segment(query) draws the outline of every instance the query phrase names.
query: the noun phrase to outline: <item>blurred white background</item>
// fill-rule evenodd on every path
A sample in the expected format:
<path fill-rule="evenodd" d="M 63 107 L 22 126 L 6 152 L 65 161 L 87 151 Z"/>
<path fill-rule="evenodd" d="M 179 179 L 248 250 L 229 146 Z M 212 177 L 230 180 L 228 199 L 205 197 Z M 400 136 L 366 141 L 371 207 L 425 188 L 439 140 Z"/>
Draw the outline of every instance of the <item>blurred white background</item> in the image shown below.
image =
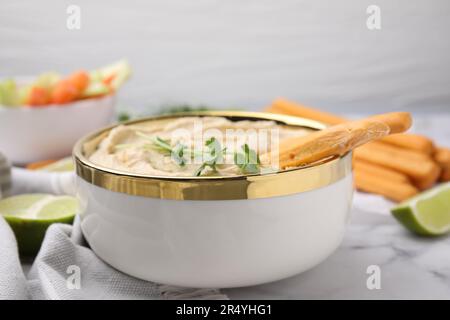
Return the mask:
<path fill-rule="evenodd" d="M 36 1 L 0 0 L 0 77 L 38 73 L 50 70 L 69 72 L 82 68 L 89 69 L 107 64 L 123 57 L 128 58 L 134 69 L 134 77 L 123 89 L 120 96 L 121 105 L 142 110 L 172 103 L 204 104 L 221 107 L 261 108 L 279 96 L 337 112 L 381 111 L 402 109 L 411 111 L 450 110 L 450 1 L 446 0 L 309 0 L 188 1 L 178 0 L 129 1 L 46 0 Z M 371 31 L 366 28 L 367 8 L 371 3 L 381 7 L 382 30 Z M 81 30 L 66 29 L 67 7 L 72 4 L 81 6 Z"/>

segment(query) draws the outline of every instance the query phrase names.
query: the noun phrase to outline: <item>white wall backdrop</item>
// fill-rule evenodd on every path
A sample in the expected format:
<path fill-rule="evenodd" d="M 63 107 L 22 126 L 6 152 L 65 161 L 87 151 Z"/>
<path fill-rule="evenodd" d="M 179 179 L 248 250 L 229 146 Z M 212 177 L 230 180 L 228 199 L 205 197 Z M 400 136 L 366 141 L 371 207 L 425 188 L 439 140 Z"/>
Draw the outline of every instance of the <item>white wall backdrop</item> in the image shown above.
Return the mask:
<path fill-rule="evenodd" d="M 281 96 L 334 111 L 379 111 L 401 109 L 421 111 L 450 109 L 450 1 L 446 0 L 279 0 L 235 0 L 209 1 L 205 0 L 101 1 L 73 0 L 69 1 L 45 0 L 38 1 L 0 0 L 0 76 L 40 73 L 47 70 L 69 72 L 76 69 L 97 67 L 126 56 L 134 67 L 134 76 L 121 93 L 121 104 L 138 108 L 153 108 L 161 104 L 184 102 L 195 104 L 207 104 L 219 107 L 246 107 L 256 109 L 268 104 L 274 97 Z M 382 30 L 371 31 L 366 28 L 366 9 L 371 3 L 381 7 Z M 66 28 L 66 9 L 71 3 L 81 6 L 81 31 L 71 31 Z"/>

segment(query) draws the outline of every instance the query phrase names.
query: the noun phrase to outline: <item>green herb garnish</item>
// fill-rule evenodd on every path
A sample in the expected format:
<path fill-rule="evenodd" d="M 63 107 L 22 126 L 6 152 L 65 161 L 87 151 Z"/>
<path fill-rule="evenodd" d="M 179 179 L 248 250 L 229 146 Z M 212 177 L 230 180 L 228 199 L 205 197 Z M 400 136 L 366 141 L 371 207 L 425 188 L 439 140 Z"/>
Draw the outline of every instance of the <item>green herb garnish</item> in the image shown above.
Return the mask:
<path fill-rule="evenodd" d="M 239 153 L 235 152 L 234 155 L 234 162 L 244 174 L 254 174 L 260 172 L 260 160 L 258 155 L 255 150 L 251 149 L 248 145 L 249 144 L 245 144 L 241 146 L 243 153 Z"/>
<path fill-rule="evenodd" d="M 194 176 L 200 176 L 208 166 L 212 171 L 217 172 L 217 165 L 223 162 L 223 157 L 226 152 L 226 148 L 222 148 L 220 142 L 214 137 L 212 137 L 206 141 L 205 145 L 208 150 L 203 155 L 203 159 L 204 161 L 200 167 L 195 171 Z"/>
<path fill-rule="evenodd" d="M 145 139 L 149 140 L 152 144 L 145 146 L 156 150 L 161 153 L 166 155 L 170 155 L 175 163 L 182 167 L 186 164 L 187 160 L 185 156 L 187 153 L 187 146 L 180 143 L 177 143 L 173 148 L 170 144 L 170 141 L 163 139 L 159 137 L 151 137 L 144 134 L 140 132 L 136 132 L 137 135 Z"/>
<path fill-rule="evenodd" d="M 168 155 L 172 154 L 173 151 L 169 141 L 167 140 L 165 140 L 159 137 L 155 137 L 152 142 L 152 147 L 160 152 L 165 154 Z"/>
<path fill-rule="evenodd" d="M 176 143 L 178 144 L 172 149 L 171 154 L 173 160 L 180 166 L 184 166 L 186 163 L 186 159 L 184 158 L 185 152 L 187 147 L 184 145 L 180 143 Z"/>
<path fill-rule="evenodd" d="M 203 111 L 211 110 L 211 107 L 210 107 L 203 105 L 197 105 L 183 104 L 184 103 L 180 104 L 167 105 L 161 108 L 161 110 L 156 114 L 164 115 L 169 114 L 173 114 L 186 112 Z"/>
<path fill-rule="evenodd" d="M 117 120 L 120 122 L 124 122 L 127 121 L 131 119 L 131 115 L 127 112 L 125 111 L 120 112 L 117 116 Z"/>

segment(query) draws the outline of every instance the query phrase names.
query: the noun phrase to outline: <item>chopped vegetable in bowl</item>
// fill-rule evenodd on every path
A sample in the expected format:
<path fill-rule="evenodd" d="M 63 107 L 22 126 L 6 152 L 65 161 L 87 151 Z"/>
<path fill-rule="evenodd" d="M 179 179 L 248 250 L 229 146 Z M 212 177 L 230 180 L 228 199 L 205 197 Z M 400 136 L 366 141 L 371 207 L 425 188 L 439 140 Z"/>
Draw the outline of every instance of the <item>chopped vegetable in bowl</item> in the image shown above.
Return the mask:
<path fill-rule="evenodd" d="M 63 76 L 54 72 L 49 72 L 41 74 L 35 79 L 26 84 L 19 84 L 13 79 L 7 79 L 0 81 L 0 106 L 9 107 L 43 107 L 51 105 L 62 105 L 79 100 L 103 96 L 114 93 L 129 77 L 131 73 L 131 68 L 126 60 L 121 60 L 113 64 L 90 72 L 82 70 L 73 73 L 67 76 Z"/>

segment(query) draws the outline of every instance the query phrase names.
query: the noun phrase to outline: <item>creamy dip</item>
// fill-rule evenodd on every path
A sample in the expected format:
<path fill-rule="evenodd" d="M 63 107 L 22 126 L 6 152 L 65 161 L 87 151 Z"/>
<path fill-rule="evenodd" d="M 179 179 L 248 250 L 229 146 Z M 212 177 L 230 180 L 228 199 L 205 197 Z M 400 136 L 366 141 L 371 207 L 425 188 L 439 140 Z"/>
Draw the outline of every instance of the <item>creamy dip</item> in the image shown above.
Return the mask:
<path fill-rule="evenodd" d="M 183 177 L 213 175 L 223 176 L 238 175 L 253 173 L 253 168 L 263 169 L 263 165 L 243 166 L 239 159 L 253 160 L 251 156 L 246 158 L 250 153 L 263 154 L 277 147 L 277 142 L 289 137 L 305 135 L 312 131 L 308 129 L 284 126 L 271 121 L 231 121 L 222 117 L 180 117 L 168 119 L 156 120 L 130 125 L 120 125 L 111 130 L 90 153 L 89 159 L 94 163 L 105 167 L 128 172 L 156 176 L 179 176 Z M 211 137 L 215 144 L 206 145 L 207 141 L 211 141 Z M 86 145 L 85 150 L 90 148 Z"/>

